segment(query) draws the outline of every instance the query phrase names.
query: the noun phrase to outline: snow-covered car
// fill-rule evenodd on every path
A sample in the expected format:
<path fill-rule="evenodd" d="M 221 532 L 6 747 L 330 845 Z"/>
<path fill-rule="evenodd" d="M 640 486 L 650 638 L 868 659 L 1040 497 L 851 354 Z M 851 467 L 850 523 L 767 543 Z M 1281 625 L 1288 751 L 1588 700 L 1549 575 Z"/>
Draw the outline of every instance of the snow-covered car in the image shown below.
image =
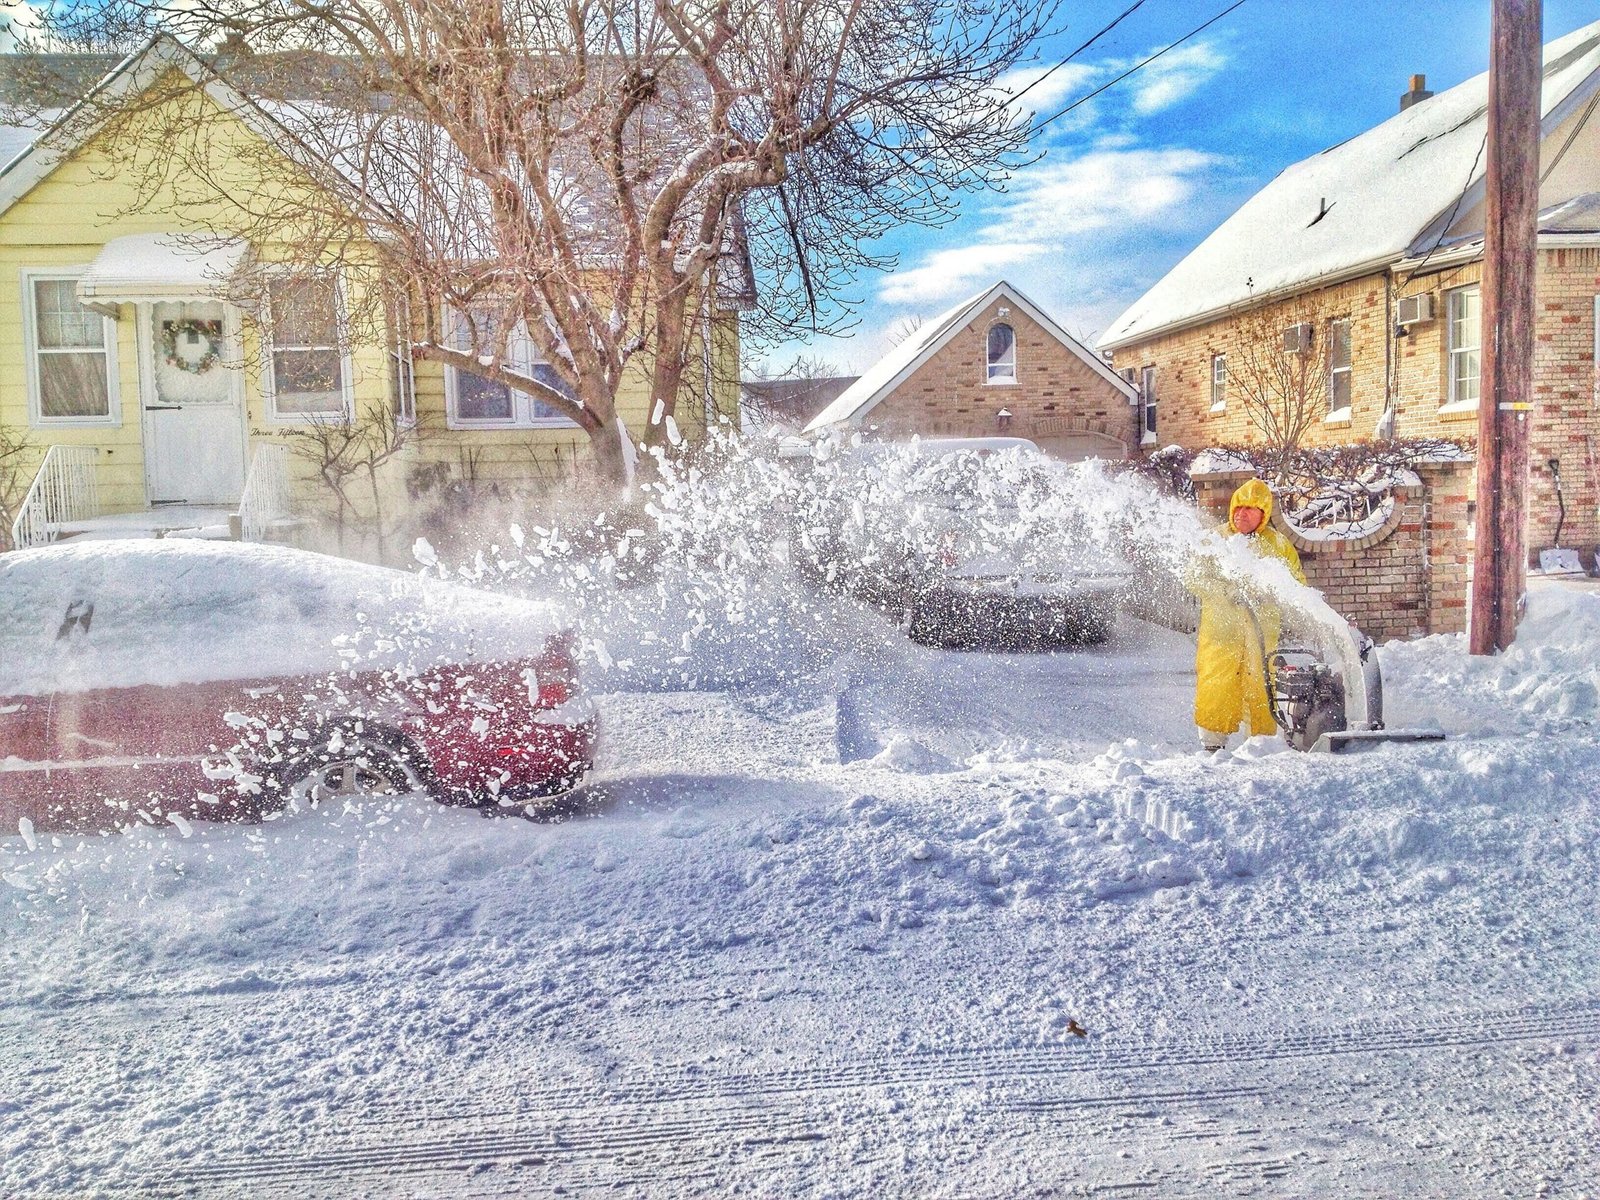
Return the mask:
<path fill-rule="evenodd" d="M 529 802 L 571 789 L 590 768 L 597 732 L 595 709 L 580 692 L 573 634 L 552 607 L 286 547 L 171 540 L 68 543 L 0 556 L 0 828 L 93 829 L 159 819 L 257 819 L 290 808 L 375 794 L 426 791 L 443 803 L 474 805 Z"/>
<path fill-rule="evenodd" d="M 1026 439 L 997 437 L 868 443 L 848 449 L 819 478 L 827 478 L 804 536 L 816 552 L 808 556 L 817 572 L 900 615 L 910 636 L 921 643 L 958 647 L 1087 644 L 1106 640 L 1132 580 L 1132 570 L 1111 551 L 1096 546 L 1071 505 L 1059 502 L 1053 474 L 1062 469 Z"/>

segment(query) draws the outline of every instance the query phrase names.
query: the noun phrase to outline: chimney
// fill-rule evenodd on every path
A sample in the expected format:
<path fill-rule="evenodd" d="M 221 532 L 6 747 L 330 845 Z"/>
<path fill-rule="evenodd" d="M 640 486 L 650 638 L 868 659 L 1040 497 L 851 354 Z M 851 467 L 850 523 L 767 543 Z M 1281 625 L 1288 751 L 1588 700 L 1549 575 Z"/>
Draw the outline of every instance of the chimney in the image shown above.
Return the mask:
<path fill-rule="evenodd" d="M 1410 90 L 1400 97 L 1400 111 L 1404 112 L 1415 104 L 1431 97 L 1434 93 L 1426 89 L 1426 78 L 1424 74 L 1415 74 L 1410 77 Z"/>

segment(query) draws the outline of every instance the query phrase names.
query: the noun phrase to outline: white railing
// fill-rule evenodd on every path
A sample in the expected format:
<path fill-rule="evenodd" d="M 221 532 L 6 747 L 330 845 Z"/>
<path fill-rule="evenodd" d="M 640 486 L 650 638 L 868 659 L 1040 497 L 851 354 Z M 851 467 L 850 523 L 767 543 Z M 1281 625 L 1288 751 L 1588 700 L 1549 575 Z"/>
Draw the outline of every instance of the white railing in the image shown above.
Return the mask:
<path fill-rule="evenodd" d="M 53 445 L 48 448 L 37 474 L 19 510 L 11 530 L 12 545 L 18 549 L 48 544 L 56 539 L 63 524 L 91 519 L 100 515 L 96 470 L 97 447 Z"/>
<path fill-rule="evenodd" d="M 248 541 L 264 541 L 275 523 L 286 520 L 291 516 L 289 452 L 284 445 L 265 443 L 257 447 L 252 457 L 238 512 L 240 539 Z"/>

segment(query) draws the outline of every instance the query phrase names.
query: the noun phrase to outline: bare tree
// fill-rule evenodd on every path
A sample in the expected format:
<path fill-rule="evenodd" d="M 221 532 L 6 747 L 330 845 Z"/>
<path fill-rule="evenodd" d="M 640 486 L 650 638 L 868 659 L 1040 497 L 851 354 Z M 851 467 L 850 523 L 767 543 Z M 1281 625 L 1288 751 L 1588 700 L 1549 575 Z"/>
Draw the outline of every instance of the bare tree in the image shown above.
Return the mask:
<path fill-rule="evenodd" d="M 752 378 L 741 386 L 741 408 L 743 417 L 758 427 L 780 422 L 802 424 L 820 406 L 816 398 L 820 394 L 830 398 L 836 393 L 819 390 L 848 374 L 844 368 L 818 355 L 801 353 L 785 366 L 775 369 L 766 364 L 759 364 L 752 370 Z"/>
<path fill-rule="evenodd" d="M 12 549 L 12 526 L 33 479 L 36 466 L 32 445 L 25 430 L 0 422 L 0 551 Z"/>
<path fill-rule="evenodd" d="M 887 334 L 887 339 L 892 346 L 900 345 L 918 331 L 924 323 L 924 318 L 919 315 L 910 315 L 903 317 L 890 328 Z"/>
<path fill-rule="evenodd" d="M 352 525 L 371 533 L 379 560 L 387 558 L 389 529 L 386 525 L 380 476 L 381 468 L 425 435 L 425 425 L 415 420 L 402 420 L 391 404 L 374 403 L 353 416 L 316 416 L 290 431 L 294 453 L 309 464 L 333 501 L 333 519 L 340 552 L 344 551 Z M 364 514 L 354 489 L 364 482 L 371 511 Z"/>
<path fill-rule="evenodd" d="M 126 49 L 136 38 L 163 32 L 204 53 L 209 67 L 259 104 L 271 136 L 257 143 L 228 134 L 192 82 L 174 73 L 136 99 L 100 93 L 71 119 L 95 124 L 142 196 L 230 207 L 229 230 L 293 263 L 344 272 L 348 295 L 374 303 L 402 288 L 419 314 L 415 353 L 510 386 L 568 416 L 587 432 L 597 465 L 612 479 L 626 473 L 616 399 L 633 370 L 650 388 L 649 441 L 662 441 L 730 304 L 752 301 L 749 269 L 762 280 L 748 332 L 778 338 L 827 328 L 858 275 L 885 262 L 864 248 L 889 227 L 946 219 L 962 190 L 994 183 L 1026 155 L 1028 128 L 996 80 L 1024 58 L 1054 17 L 1053 0 L 441 0 L 62 0 L 44 19 L 53 48 Z M 265 187 L 240 188 L 239 164 L 254 154 Z M 299 158 L 305 180 L 283 180 L 282 147 Z"/>
<path fill-rule="evenodd" d="M 1235 337 L 1227 347 L 1216 347 L 1212 353 L 1226 353 L 1226 385 L 1230 394 L 1238 396 L 1254 430 L 1263 443 L 1262 466 L 1272 478 L 1280 480 L 1308 433 L 1326 418 L 1335 402 L 1333 369 L 1340 347 L 1348 355 L 1350 327 L 1314 296 L 1286 305 L 1270 305 L 1247 313 L 1237 321 Z"/>

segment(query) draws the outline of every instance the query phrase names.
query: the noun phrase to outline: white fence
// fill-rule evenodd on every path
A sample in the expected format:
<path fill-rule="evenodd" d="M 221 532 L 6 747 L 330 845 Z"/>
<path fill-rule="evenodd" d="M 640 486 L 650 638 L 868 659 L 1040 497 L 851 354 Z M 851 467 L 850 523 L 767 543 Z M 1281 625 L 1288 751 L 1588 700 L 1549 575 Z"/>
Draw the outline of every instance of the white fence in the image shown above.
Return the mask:
<path fill-rule="evenodd" d="M 100 512 L 95 463 L 99 450 L 94 447 L 54 445 L 49 447 L 32 485 L 19 509 L 11 530 L 12 545 L 19 549 L 48 544 L 57 538 L 62 525 L 95 518 Z"/>
<path fill-rule="evenodd" d="M 239 508 L 239 537 L 247 541 L 264 541 L 274 526 L 291 517 L 289 451 L 282 445 L 266 443 L 258 446 L 254 451 Z"/>

